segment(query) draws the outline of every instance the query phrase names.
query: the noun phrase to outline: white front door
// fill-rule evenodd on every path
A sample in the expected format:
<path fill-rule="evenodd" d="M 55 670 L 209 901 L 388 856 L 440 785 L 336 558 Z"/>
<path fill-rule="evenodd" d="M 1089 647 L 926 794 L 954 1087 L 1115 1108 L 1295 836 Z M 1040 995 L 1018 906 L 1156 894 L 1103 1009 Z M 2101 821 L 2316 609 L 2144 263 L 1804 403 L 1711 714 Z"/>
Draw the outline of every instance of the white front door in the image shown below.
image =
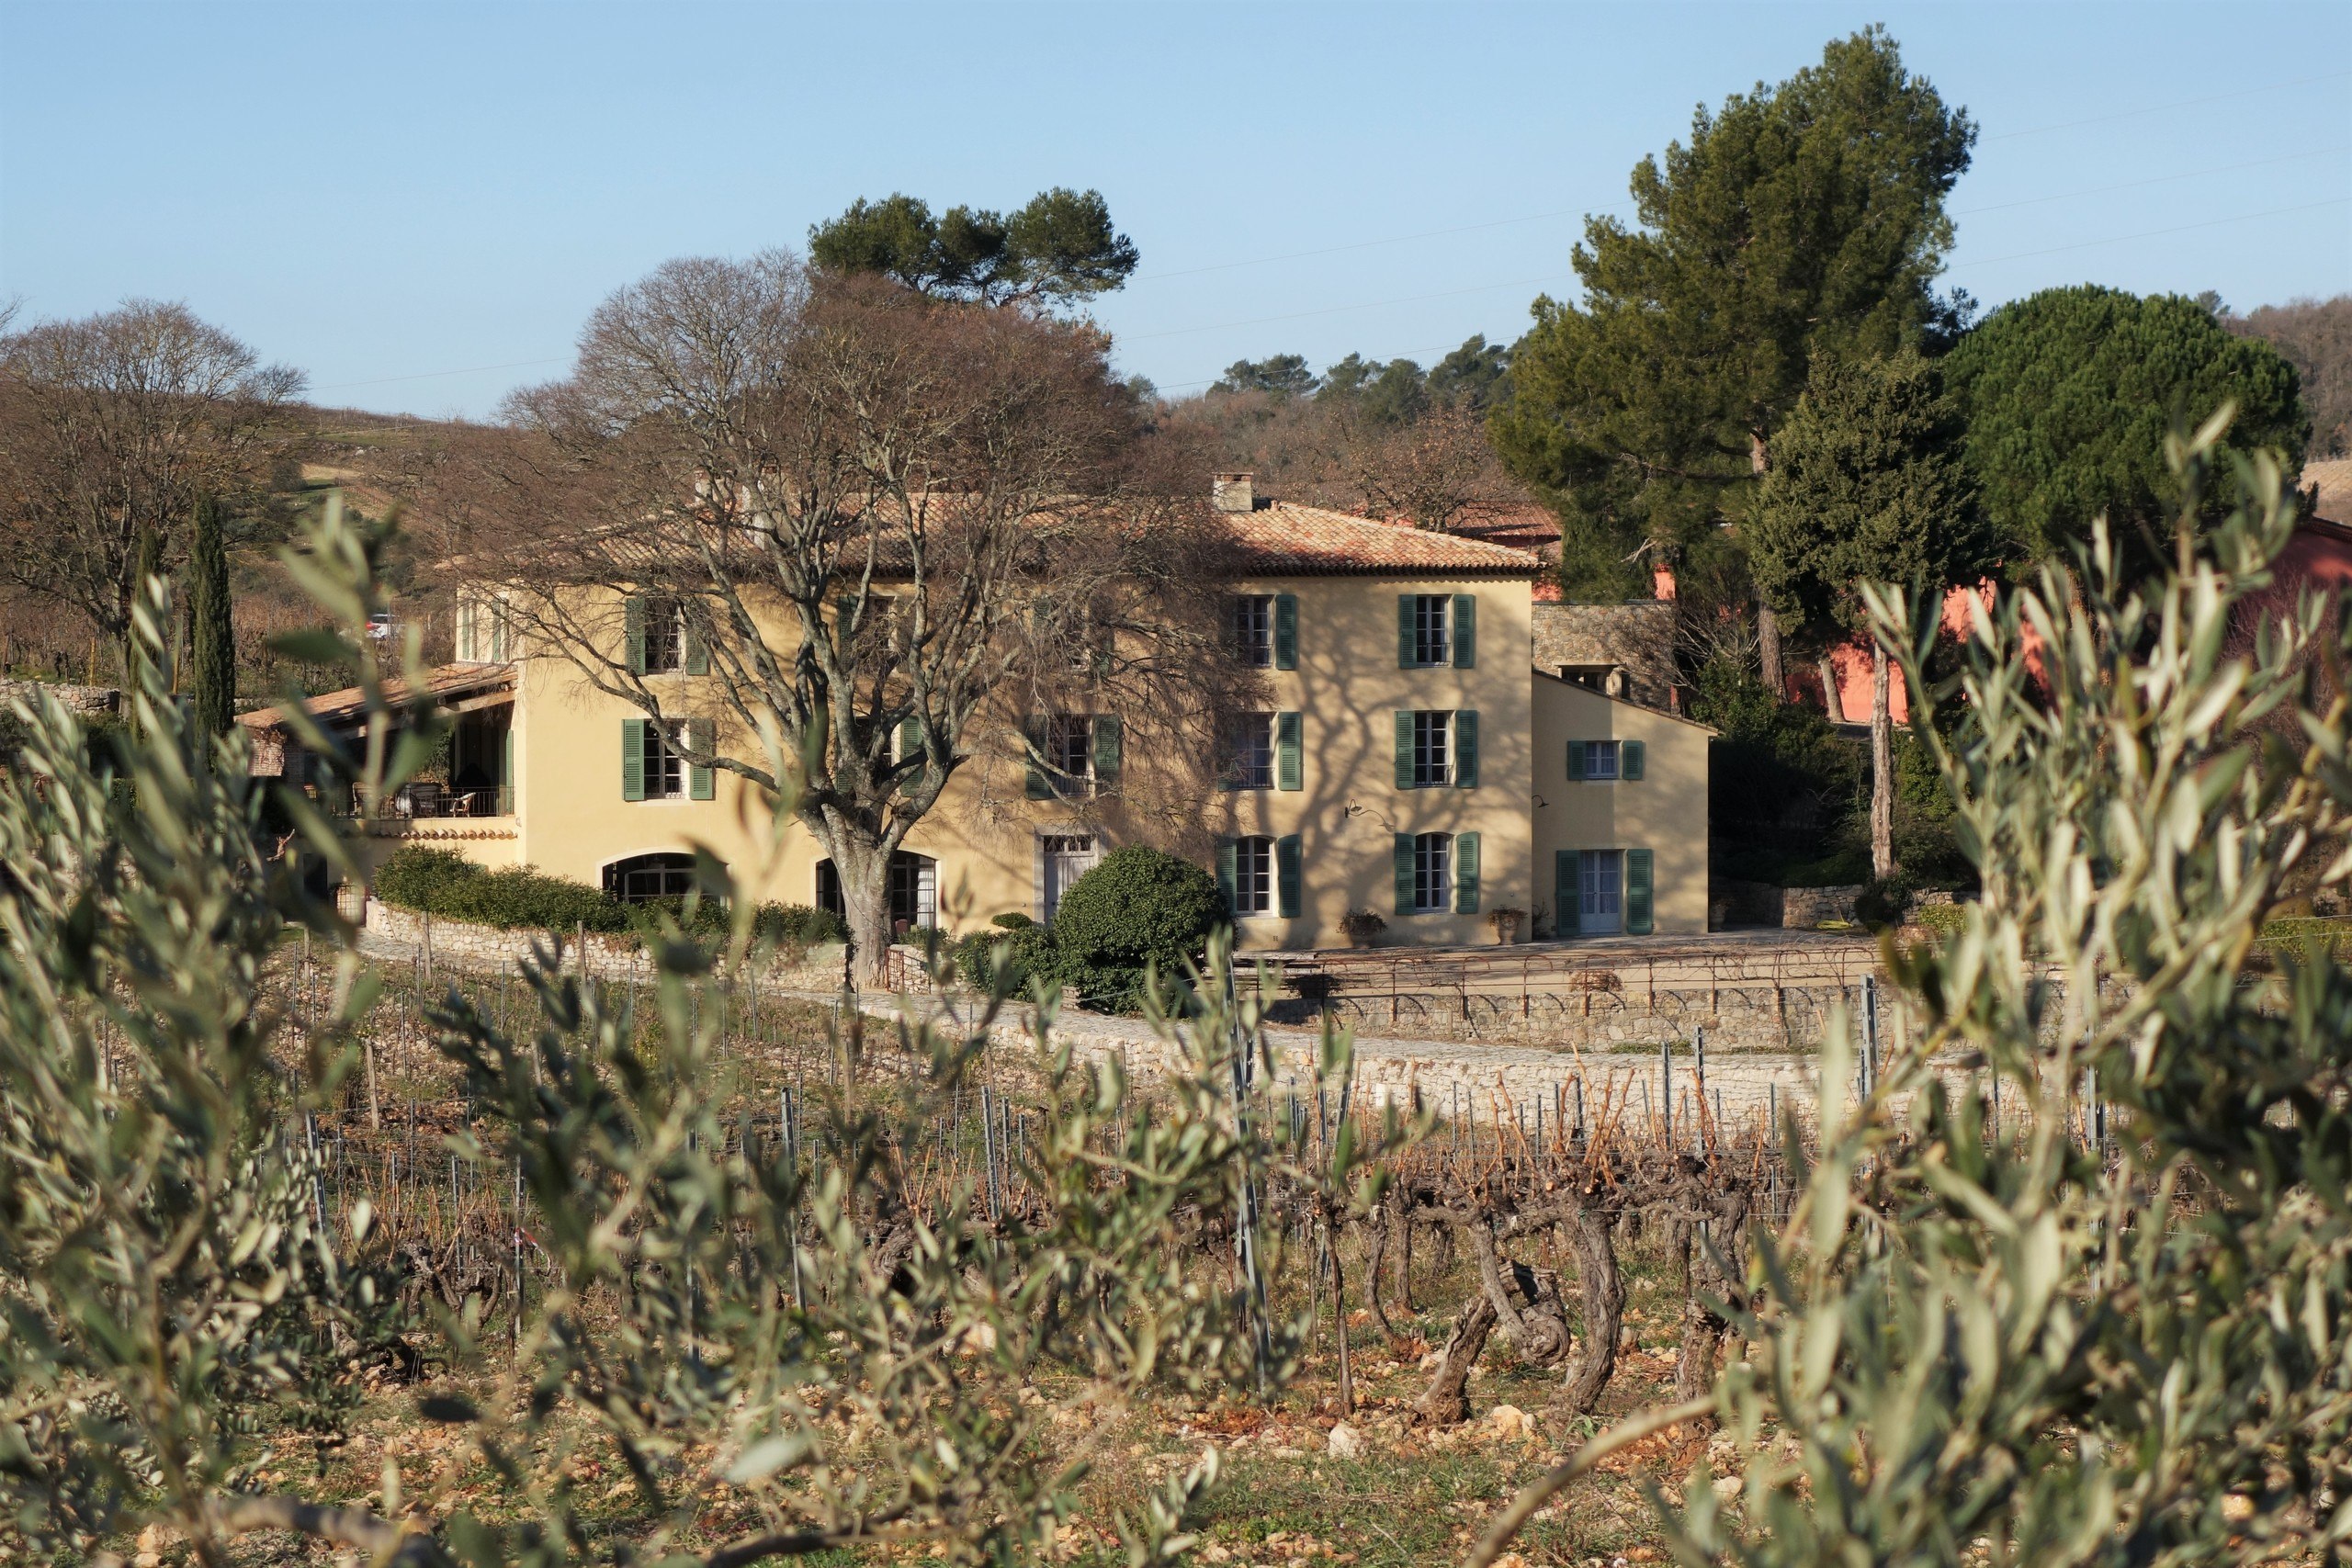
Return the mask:
<path fill-rule="evenodd" d="M 1578 930 L 1583 934 L 1613 933 L 1623 929 L 1623 852 L 1614 850 L 1581 852 L 1580 858 L 1580 906 Z"/>
<path fill-rule="evenodd" d="M 1045 836 L 1040 841 L 1043 863 L 1041 920 L 1052 921 L 1063 893 L 1102 858 L 1091 835 Z"/>

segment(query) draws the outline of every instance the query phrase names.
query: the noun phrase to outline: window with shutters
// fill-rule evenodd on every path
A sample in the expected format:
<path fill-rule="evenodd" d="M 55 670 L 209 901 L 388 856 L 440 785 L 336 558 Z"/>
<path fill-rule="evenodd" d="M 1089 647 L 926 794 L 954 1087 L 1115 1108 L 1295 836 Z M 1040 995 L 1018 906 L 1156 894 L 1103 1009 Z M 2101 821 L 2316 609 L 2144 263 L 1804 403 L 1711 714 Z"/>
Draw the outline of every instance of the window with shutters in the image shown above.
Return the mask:
<path fill-rule="evenodd" d="M 1453 743 L 1454 713 L 1450 710 L 1424 710 L 1412 715 L 1412 780 L 1414 787 L 1450 787 L 1454 782 L 1453 767 L 1455 750 Z"/>
<path fill-rule="evenodd" d="M 1413 910 L 1417 913 L 1439 913 L 1451 911 L 1453 898 L 1453 835 L 1440 832 L 1416 835 L 1413 849 Z"/>
<path fill-rule="evenodd" d="M 1426 666 L 1439 666 L 1451 662 L 1453 643 L 1452 631 L 1453 595 L 1444 594 L 1419 594 L 1413 598 L 1413 655 L 1415 663 Z"/>
<path fill-rule="evenodd" d="M 1236 790 L 1273 790 L 1276 786 L 1276 716 L 1269 712 L 1235 716 L 1227 728 L 1227 776 Z"/>
<path fill-rule="evenodd" d="M 1266 915 L 1276 911 L 1276 874 L 1274 840 L 1265 836 L 1250 836 L 1236 840 L 1232 897 L 1233 912 L 1238 916 Z"/>
<path fill-rule="evenodd" d="M 503 598 L 468 594 L 460 599 L 457 612 L 454 643 L 455 658 L 461 662 L 505 662 L 510 657 L 513 638 L 508 606 Z"/>
<path fill-rule="evenodd" d="M 1583 750 L 1583 764 L 1580 777 L 1590 782 L 1612 782 L 1620 777 L 1621 743 L 1615 740 L 1590 740 L 1578 743 Z"/>
<path fill-rule="evenodd" d="M 1275 643 L 1275 603 L 1273 595 L 1239 595 L 1232 601 L 1232 636 L 1237 660 L 1248 667 L 1270 668 L 1274 665 Z"/>
<path fill-rule="evenodd" d="M 1094 773 L 1093 721 L 1091 716 L 1058 714 L 1046 716 L 1042 739 L 1042 750 L 1046 766 L 1057 775 L 1057 793 L 1067 795 L 1090 794 Z"/>
<path fill-rule="evenodd" d="M 642 600 L 642 673 L 677 673 L 684 670 L 685 643 L 683 607 L 675 597 L 650 596 Z"/>
<path fill-rule="evenodd" d="M 645 798 L 668 800 L 687 798 L 688 766 L 677 748 L 683 738 L 684 723 L 675 721 L 663 725 L 647 727 L 647 754 L 643 761 Z"/>

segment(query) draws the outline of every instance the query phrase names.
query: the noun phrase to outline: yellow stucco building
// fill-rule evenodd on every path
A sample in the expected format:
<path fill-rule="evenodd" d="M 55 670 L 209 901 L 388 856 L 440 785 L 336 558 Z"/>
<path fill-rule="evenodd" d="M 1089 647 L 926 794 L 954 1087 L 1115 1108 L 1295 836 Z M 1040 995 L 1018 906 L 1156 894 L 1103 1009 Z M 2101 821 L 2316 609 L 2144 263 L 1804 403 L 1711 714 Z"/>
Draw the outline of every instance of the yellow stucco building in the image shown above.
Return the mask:
<path fill-rule="evenodd" d="M 1238 546 L 1229 598 L 1236 643 L 1262 676 L 1264 712 L 1233 716 L 1222 784 L 1199 801 L 1200 821 L 1246 948 L 1292 950 L 1342 944 L 1342 918 L 1358 910 L 1380 917 L 1383 945 L 1492 942 L 1495 910 L 1523 911 L 1519 935 L 1704 931 L 1707 919 L 1707 736 L 1704 728 L 1531 668 L 1535 558 L 1520 549 L 1288 503 L 1251 502 L 1246 484 L 1221 486 L 1220 512 Z M 730 773 L 689 768 L 651 740 L 640 712 L 594 687 L 560 655 L 528 656 L 475 600 L 459 615 L 457 662 L 435 671 L 435 689 L 459 726 L 447 784 L 421 786 L 368 829 L 383 853 L 401 842 L 428 842 L 492 866 L 524 864 L 633 897 L 684 891 L 690 850 L 701 845 L 728 863 L 747 895 L 797 904 L 838 904 L 822 848 L 797 824 L 777 833 L 766 797 Z M 1063 889 L 1134 832 L 1123 818 L 1116 777 L 1156 763 L 1109 716 L 1057 720 L 1050 743 L 1068 771 L 1017 800 L 974 809 L 975 778 L 959 771 L 892 866 L 892 914 L 903 925 L 965 931 L 1011 910 L 1049 919 Z M 646 666 L 694 712 L 695 650 L 661 644 Z"/>

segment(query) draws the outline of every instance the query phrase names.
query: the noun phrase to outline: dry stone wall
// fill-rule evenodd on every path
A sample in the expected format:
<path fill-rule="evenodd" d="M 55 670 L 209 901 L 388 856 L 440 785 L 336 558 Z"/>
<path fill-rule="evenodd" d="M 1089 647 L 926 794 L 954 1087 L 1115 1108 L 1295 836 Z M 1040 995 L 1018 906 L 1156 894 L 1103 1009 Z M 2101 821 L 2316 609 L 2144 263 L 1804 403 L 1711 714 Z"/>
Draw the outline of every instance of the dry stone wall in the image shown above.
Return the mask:
<path fill-rule="evenodd" d="M 368 935 L 457 967 L 479 970 L 508 970 L 529 956 L 535 947 L 560 948 L 565 966 L 610 978 L 644 978 L 650 971 L 640 944 L 633 935 L 585 932 L 584 949 L 579 933 L 508 930 L 433 917 L 390 907 L 371 897 L 367 899 L 362 929 Z M 840 944 L 824 944 L 797 955 L 797 962 L 778 964 L 762 983 L 824 990 L 838 983 L 841 972 Z"/>

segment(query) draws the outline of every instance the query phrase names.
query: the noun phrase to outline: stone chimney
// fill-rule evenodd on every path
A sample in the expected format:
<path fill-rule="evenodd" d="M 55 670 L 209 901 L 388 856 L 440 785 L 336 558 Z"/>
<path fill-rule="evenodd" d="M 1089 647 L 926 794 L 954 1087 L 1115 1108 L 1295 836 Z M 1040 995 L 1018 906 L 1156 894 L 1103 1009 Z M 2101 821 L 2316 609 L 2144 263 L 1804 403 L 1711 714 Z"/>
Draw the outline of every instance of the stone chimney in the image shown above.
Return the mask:
<path fill-rule="evenodd" d="M 1243 513 L 1255 511 L 1254 473 L 1245 471 L 1219 473 L 1214 476 L 1212 486 L 1212 505 L 1220 512 Z"/>

